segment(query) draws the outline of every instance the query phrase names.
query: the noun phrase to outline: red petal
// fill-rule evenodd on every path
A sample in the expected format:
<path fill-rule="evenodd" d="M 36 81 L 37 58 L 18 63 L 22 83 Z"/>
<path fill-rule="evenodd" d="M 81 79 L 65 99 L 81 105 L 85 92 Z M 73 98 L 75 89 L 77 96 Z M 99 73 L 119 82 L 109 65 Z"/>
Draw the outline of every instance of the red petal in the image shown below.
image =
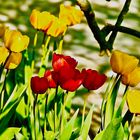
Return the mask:
<path fill-rule="evenodd" d="M 49 84 L 48 86 L 48 82 L 46 78 L 42 77 L 41 78 L 37 76 L 33 77 L 31 79 L 31 88 L 34 93 L 40 94 L 45 93 L 48 88 Z"/>

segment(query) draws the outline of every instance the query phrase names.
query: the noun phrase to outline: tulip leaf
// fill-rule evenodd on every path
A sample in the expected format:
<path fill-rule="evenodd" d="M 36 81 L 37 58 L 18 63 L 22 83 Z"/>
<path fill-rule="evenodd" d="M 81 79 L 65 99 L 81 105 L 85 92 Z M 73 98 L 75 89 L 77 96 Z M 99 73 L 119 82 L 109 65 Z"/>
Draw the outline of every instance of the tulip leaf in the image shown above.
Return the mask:
<path fill-rule="evenodd" d="M 114 114 L 113 118 L 116 118 L 121 117 L 123 108 L 126 100 L 126 93 L 123 97 L 123 98 L 121 102 L 121 103 L 118 108 Z"/>
<path fill-rule="evenodd" d="M 29 139 L 20 133 L 16 133 L 18 134 L 15 134 L 16 140 L 27 140 Z"/>
<path fill-rule="evenodd" d="M 55 138 L 55 133 L 52 131 L 46 131 L 44 135 L 45 140 L 54 140 Z"/>
<path fill-rule="evenodd" d="M 74 124 L 79 110 L 77 110 L 70 120 L 69 123 L 68 121 L 62 132 L 60 135 L 60 140 L 63 140 L 70 139 L 71 135 L 73 131 Z"/>
<path fill-rule="evenodd" d="M 3 140 L 12 140 L 16 134 L 20 131 L 21 128 L 14 127 L 10 127 L 8 128 L 0 135 L 0 139 Z"/>
<path fill-rule="evenodd" d="M 111 122 L 112 118 L 113 118 L 115 105 L 116 99 L 118 92 L 120 84 L 120 78 L 116 81 L 114 82 L 116 82 L 114 86 L 113 86 L 109 92 L 108 97 L 106 102 L 105 115 L 105 129 L 110 122 Z"/>
<path fill-rule="evenodd" d="M 2 113 L 0 115 L 0 133 L 3 131 L 8 124 L 8 123 L 16 109 L 16 108 L 21 100 L 23 96 L 23 94 L 27 87 L 27 85 L 21 85 L 17 90 L 17 85 L 15 88 L 8 100 L 2 110 Z"/>
<path fill-rule="evenodd" d="M 123 140 L 124 136 L 124 130 L 122 124 L 121 125 L 122 118 L 120 117 L 121 118 L 117 118 L 111 121 L 105 130 L 101 131 L 99 134 L 98 133 L 94 139 L 95 140 L 109 140 L 107 139 L 112 140 Z"/>
<path fill-rule="evenodd" d="M 80 132 L 80 138 L 79 136 L 78 140 L 86 140 L 88 136 L 88 133 L 91 125 L 92 119 L 92 117 L 94 106 L 93 104 L 84 122 Z"/>

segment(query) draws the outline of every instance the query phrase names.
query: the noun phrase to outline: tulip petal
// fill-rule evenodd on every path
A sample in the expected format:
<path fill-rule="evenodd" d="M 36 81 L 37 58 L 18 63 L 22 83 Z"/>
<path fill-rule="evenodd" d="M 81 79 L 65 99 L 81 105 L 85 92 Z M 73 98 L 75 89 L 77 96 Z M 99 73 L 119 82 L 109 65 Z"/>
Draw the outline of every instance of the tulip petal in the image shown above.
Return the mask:
<path fill-rule="evenodd" d="M 8 58 L 8 59 L 5 66 L 6 69 L 15 69 L 20 63 L 22 59 L 22 54 L 20 53 L 16 53 L 12 52 Z"/>
<path fill-rule="evenodd" d="M 136 90 L 131 90 L 127 92 L 127 102 L 129 109 L 131 113 L 140 114 L 140 91 Z"/>

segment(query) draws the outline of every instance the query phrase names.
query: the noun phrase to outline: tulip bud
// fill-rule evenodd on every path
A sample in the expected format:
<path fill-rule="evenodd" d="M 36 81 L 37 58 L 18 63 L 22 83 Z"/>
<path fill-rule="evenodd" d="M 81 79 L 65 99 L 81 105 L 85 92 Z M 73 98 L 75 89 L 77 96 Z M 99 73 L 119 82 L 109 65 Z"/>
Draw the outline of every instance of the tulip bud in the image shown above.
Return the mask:
<path fill-rule="evenodd" d="M 6 29 L 4 37 L 4 41 L 6 48 L 8 48 L 10 51 L 15 52 L 20 52 L 26 49 L 29 43 L 29 37 L 25 35 L 22 35 L 19 31 Z"/>
<path fill-rule="evenodd" d="M 136 86 L 139 82 L 140 84 L 140 67 L 135 68 L 131 73 L 130 73 L 126 75 L 123 75 L 121 81 L 122 79 L 122 83 L 126 85 L 128 85 L 132 87 Z"/>
<path fill-rule="evenodd" d="M 0 47 L 0 65 L 5 62 L 6 58 L 8 57 L 9 53 L 8 49 L 4 47 Z"/>
<path fill-rule="evenodd" d="M 123 52 L 117 50 L 113 51 L 113 52 L 111 56 L 110 63 L 113 71 L 117 73 L 122 75 L 126 75 L 133 71 L 137 66 L 139 62 L 139 61 L 136 57 L 132 56 L 129 55 Z"/>
<path fill-rule="evenodd" d="M 45 77 L 41 77 L 41 78 L 37 76 L 33 77 L 31 79 L 31 88 L 33 92 L 37 94 L 41 94 L 45 93 L 49 86 L 48 81 Z"/>
<path fill-rule="evenodd" d="M 127 101 L 128 107 L 131 113 L 140 114 L 140 91 L 136 90 L 131 90 L 126 93 L 127 95 Z"/>
<path fill-rule="evenodd" d="M 12 52 L 8 58 L 8 59 L 5 66 L 6 69 L 15 69 L 20 63 L 22 59 L 22 54 L 20 53 L 16 53 Z"/>
<path fill-rule="evenodd" d="M 69 26 L 74 25 L 81 22 L 81 20 L 83 17 L 83 12 L 79 9 L 75 8 L 77 7 L 69 6 L 65 6 L 62 4 L 61 3 L 60 8 L 59 19 L 65 21 L 66 25 L 71 25 Z"/>

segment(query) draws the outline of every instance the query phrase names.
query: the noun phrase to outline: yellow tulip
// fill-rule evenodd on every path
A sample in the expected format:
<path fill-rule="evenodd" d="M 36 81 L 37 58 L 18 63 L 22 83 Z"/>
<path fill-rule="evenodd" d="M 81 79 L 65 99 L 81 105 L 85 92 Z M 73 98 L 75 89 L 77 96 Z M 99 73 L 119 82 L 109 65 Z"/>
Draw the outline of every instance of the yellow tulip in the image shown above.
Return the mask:
<path fill-rule="evenodd" d="M 0 24 L 0 37 L 3 37 L 5 32 L 6 28 L 4 24 Z"/>
<path fill-rule="evenodd" d="M 131 90 L 127 92 L 127 101 L 128 107 L 131 113 L 140 114 L 140 91 L 136 90 Z"/>
<path fill-rule="evenodd" d="M 113 52 L 111 56 L 110 63 L 113 71 L 117 73 L 122 75 L 126 75 L 133 71 L 137 66 L 139 62 L 139 61 L 136 57 L 132 56 L 129 55 L 123 52 L 117 50 L 113 51 Z"/>
<path fill-rule="evenodd" d="M 60 5 L 60 9 L 59 18 L 66 21 L 64 22 L 68 25 L 74 25 L 81 22 L 81 20 L 83 17 L 83 12 L 75 7 L 71 6 L 65 6 L 62 4 Z"/>
<path fill-rule="evenodd" d="M 5 62 L 6 58 L 8 57 L 9 53 L 8 49 L 4 47 L 0 47 L 0 65 Z"/>
<path fill-rule="evenodd" d="M 121 81 L 122 79 L 122 83 L 126 85 L 128 85 L 132 87 L 136 86 L 139 82 L 140 84 L 140 67 L 136 67 L 132 72 L 126 75 L 123 75 Z"/>
<path fill-rule="evenodd" d="M 19 31 L 6 29 L 5 33 L 4 38 L 5 47 L 11 51 L 14 52 L 20 52 L 24 50 L 28 47 L 29 41 L 29 37 L 25 35 L 22 35 Z"/>
<path fill-rule="evenodd" d="M 41 12 L 35 9 L 34 9 L 31 14 L 30 19 L 30 21 L 32 25 L 35 29 L 43 30 L 44 31 L 48 29 L 52 23 L 55 17 L 48 12 L 46 11 Z"/>
<path fill-rule="evenodd" d="M 15 69 L 20 63 L 22 59 L 22 53 L 18 53 L 12 52 L 8 58 L 8 59 L 5 66 L 6 69 Z"/>
<path fill-rule="evenodd" d="M 62 22 L 64 21 L 57 18 L 55 18 L 55 19 L 50 27 L 46 32 L 46 34 L 51 36 L 56 37 L 60 35 L 63 35 L 65 32 L 67 28 L 66 24 L 64 23 L 66 22 Z"/>

